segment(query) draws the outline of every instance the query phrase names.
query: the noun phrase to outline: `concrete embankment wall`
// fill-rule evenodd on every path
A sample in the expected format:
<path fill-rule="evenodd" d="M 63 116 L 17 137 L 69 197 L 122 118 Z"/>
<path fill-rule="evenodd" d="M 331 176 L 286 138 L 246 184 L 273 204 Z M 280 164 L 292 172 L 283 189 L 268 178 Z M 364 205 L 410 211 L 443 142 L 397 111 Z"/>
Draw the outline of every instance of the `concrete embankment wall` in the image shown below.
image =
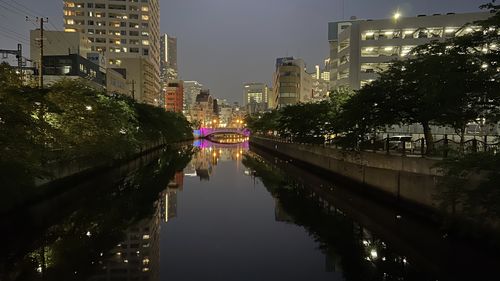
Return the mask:
<path fill-rule="evenodd" d="M 406 157 L 368 152 L 357 152 L 345 151 L 318 145 L 300 144 L 281 142 L 271 139 L 252 137 L 250 140 L 251 144 L 259 146 L 283 155 L 315 166 L 362 184 L 367 188 L 372 188 L 390 195 L 395 198 L 410 202 L 428 209 L 437 209 L 437 203 L 434 199 L 440 172 L 435 168 L 436 160 L 418 157 Z"/>

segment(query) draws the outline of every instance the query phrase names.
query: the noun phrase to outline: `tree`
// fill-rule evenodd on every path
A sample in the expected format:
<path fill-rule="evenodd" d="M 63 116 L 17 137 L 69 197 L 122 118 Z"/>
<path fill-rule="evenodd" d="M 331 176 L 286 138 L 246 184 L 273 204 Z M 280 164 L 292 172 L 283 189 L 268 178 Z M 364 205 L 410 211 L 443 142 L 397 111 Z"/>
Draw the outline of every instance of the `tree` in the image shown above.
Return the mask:
<path fill-rule="evenodd" d="M 324 135 L 331 131 L 331 112 L 330 103 L 326 101 L 323 102 L 303 104 L 301 103 L 284 107 L 280 111 L 278 130 L 282 136 L 291 138 L 292 140 L 302 142 L 315 142 L 324 143 Z"/>
<path fill-rule="evenodd" d="M 0 89 L 17 88 L 21 87 L 22 85 L 22 79 L 20 74 L 12 67 L 7 63 L 6 62 L 2 62 L 1 64 L 0 62 Z"/>

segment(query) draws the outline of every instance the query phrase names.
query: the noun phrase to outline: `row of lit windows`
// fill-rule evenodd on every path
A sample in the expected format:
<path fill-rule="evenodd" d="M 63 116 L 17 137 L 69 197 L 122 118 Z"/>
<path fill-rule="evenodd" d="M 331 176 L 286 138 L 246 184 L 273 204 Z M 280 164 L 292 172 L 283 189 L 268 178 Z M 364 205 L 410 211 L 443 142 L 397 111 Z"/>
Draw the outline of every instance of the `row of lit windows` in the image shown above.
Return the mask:
<path fill-rule="evenodd" d="M 109 50 L 109 52 L 118 53 L 140 53 L 140 48 L 130 47 L 132 48 L 122 47 L 110 47 Z M 106 47 L 96 46 L 91 46 L 91 51 L 96 52 L 106 52 L 108 49 Z M 146 56 L 149 55 L 149 49 L 147 48 L 143 48 L 142 51 L 142 55 Z"/>
<path fill-rule="evenodd" d="M 392 29 L 384 30 L 375 30 L 363 32 L 361 36 L 362 40 L 372 40 L 395 39 L 406 39 L 429 38 L 441 38 L 446 37 L 448 38 L 458 36 L 476 31 L 478 30 L 478 27 L 471 26 L 466 28 L 452 27 L 442 27 L 422 28 L 408 29 L 396 30 Z"/>
<path fill-rule="evenodd" d="M 107 31 L 103 29 L 89 29 L 88 28 L 87 33 L 91 35 L 97 34 L 95 35 L 105 35 L 107 34 L 117 36 L 126 36 L 127 34 L 128 33 L 124 30 L 119 31 L 117 30 L 109 30 L 109 32 L 105 32 Z M 139 36 L 139 34 L 142 36 L 149 36 L 149 32 L 145 31 L 141 31 L 141 33 L 138 32 L 140 31 L 130 31 L 128 32 L 129 36 Z"/>
<path fill-rule="evenodd" d="M 69 2 L 65 1 L 65 7 L 72 8 L 85 8 L 85 3 L 79 3 Z M 86 7 L 89 8 L 102 9 L 106 9 L 106 4 L 102 3 L 87 3 Z M 108 4 L 108 9 L 124 10 L 126 9 L 126 5 Z M 141 9 L 143 11 L 149 11 L 149 7 L 145 6 L 142 6 Z M 135 3 L 139 3 L 139 0 L 131 0 L 128 2 Z M 149 1 L 147 0 L 141 0 L 140 2 L 146 3 Z M 137 9 L 137 6 L 129 6 L 129 8 L 133 8 Z M 120 0 L 113 0 L 116 1 L 122 1 Z"/>
<path fill-rule="evenodd" d="M 75 25 L 73 24 L 80 25 L 85 25 L 85 20 L 71 19 L 66 19 L 65 22 L 69 25 Z M 109 26 L 122 27 L 126 27 L 128 23 L 124 22 L 109 22 Z M 130 14 L 130 15 L 129 19 L 134 20 L 139 20 L 139 15 L 135 14 Z M 95 24 L 99 26 L 106 26 L 106 21 L 95 21 Z M 148 21 L 150 16 L 146 15 L 141 15 L 141 20 Z M 110 18 L 117 19 L 127 19 L 127 17 L 125 16 L 119 16 L 121 17 L 116 16 L 112 17 L 110 15 Z M 88 20 L 87 23 L 89 25 L 94 25 L 94 21 L 92 20 Z"/>
<path fill-rule="evenodd" d="M 150 45 L 150 44 L 149 40 L 143 40 L 133 39 L 129 39 L 128 42 L 129 44 L 134 45 L 138 45 L 142 43 L 142 45 L 146 45 L 146 46 Z M 109 43 L 112 44 L 120 45 L 123 44 L 127 44 L 127 39 L 109 39 Z M 88 37 L 89 41 L 93 43 L 106 43 L 106 38 L 98 38 Z"/>
<path fill-rule="evenodd" d="M 361 56 L 364 57 L 371 57 L 392 56 L 398 56 L 398 55 L 403 57 L 407 56 L 412 49 L 416 47 L 417 46 L 385 46 L 381 47 L 365 47 L 361 49 Z"/>

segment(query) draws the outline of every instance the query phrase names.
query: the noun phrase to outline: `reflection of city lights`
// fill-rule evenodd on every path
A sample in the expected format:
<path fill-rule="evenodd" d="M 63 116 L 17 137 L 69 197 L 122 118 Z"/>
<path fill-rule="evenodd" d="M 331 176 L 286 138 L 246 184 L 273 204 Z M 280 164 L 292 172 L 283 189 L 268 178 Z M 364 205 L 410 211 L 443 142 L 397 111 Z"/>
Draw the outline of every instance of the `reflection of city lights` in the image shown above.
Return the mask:
<path fill-rule="evenodd" d="M 374 249 L 372 249 L 370 253 L 370 254 L 372 258 L 373 259 L 377 259 L 378 255 L 377 251 Z"/>

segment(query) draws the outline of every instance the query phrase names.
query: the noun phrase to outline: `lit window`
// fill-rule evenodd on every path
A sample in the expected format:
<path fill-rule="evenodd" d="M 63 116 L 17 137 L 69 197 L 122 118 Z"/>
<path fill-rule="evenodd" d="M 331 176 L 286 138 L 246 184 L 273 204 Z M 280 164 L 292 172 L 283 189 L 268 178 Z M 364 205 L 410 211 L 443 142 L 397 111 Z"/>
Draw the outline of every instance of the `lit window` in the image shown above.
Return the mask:
<path fill-rule="evenodd" d="M 142 40 L 142 45 L 149 45 L 149 40 Z"/>
<path fill-rule="evenodd" d="M 141 19 L 144 20 L 149 20 L 149 16 L 147 15 L 141 15 Z"/>
<path fill-rule="evenodd" d="M 72 19 L 67 19 L 66 22 L 68 25 L 72 25 L 75 24 L 74 20 Z"/>
<path fill-rule="evenodd" d="M 141 7 L 141 11 L 146 12 L 150 11 L 148 10 L 150 9 L 146 6 L 142 6 L 144 7 Z"/>

